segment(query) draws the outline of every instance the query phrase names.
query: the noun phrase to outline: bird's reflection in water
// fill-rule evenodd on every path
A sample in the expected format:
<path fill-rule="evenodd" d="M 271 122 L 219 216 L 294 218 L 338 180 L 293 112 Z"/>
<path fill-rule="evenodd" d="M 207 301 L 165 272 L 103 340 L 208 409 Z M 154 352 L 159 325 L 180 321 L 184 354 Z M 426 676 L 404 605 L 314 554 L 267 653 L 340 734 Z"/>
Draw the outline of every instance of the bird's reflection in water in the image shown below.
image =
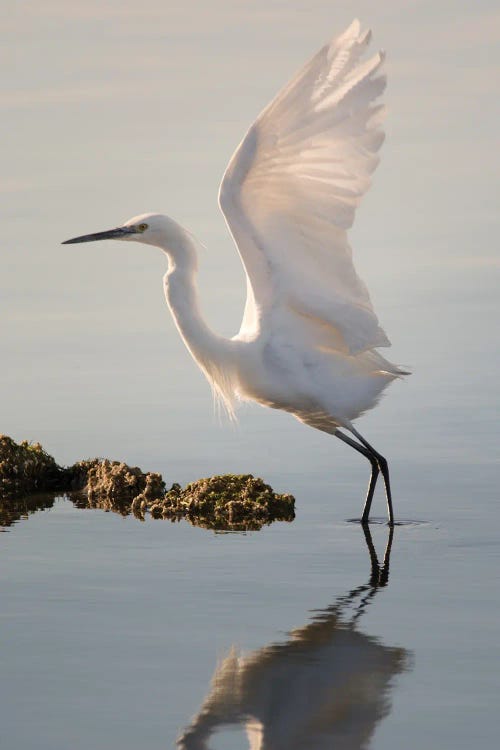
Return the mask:
<path fill-rule="evenodd" d="M 215 731 L 230 725 L 243 726 L 246 731 L 250 750 L 358 749 L 367 747 L 378 723 L 390 711 L 390 692 L 394 677 L 410 665 L 406 649 L 385 646 L 377 639 L 358 631 L 358 621 L 379 589 L 387 584 L 393 531 L 390 529 L 383 565 L 379 564 L 370 534 L 366 528 L 365 535 L 371 562 L 371 574 L 368 582 L 354 589 L 317 614 L 309 624 L 291 632 L 287 642 L 268 646 L 245 656 L 240 655 L 233 649 L 216 669 L 209 692 L 200 710 L 178 740 L 178 747 L 184 750 L 209 749 L 208 740 Z"/>

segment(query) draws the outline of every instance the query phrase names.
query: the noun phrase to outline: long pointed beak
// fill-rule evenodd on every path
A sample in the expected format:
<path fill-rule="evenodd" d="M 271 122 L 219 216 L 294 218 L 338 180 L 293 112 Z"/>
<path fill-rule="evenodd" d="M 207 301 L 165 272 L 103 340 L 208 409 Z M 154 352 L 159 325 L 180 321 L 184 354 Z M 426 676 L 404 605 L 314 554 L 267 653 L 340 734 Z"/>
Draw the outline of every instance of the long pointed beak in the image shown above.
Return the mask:
<path fill-rule="evenodd" d="M 130 234 L 136 233 L 136 229 L 133 227 L 119 227 L 111 230 L 76 237 L 63 242 L 61 244 L 70 244 L 112 239 L 119 239 Z"/>

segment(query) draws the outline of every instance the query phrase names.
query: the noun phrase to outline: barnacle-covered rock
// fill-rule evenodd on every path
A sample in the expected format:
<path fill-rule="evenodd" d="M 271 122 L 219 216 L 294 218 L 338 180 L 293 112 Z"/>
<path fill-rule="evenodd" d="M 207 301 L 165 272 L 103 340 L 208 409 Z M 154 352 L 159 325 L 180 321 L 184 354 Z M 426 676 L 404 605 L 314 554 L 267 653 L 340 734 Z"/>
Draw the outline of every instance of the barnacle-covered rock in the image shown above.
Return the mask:
<path fill-rule="evenodd" d="M 167 493 L 161 474 L 143 472 L 122 462 L 96 458 L 79 461 L 69 467 L 60 467 L 38 442 L 31 444 L 25 441 L 19 444 L 7 436 L 0 436 L 0 524 L 3 516 L 9 524 L 39 505 L 26 501 L 28 494 L 39 492 L 72 492 L 71 498 L 77 507 L 100 508 L 125 515 L 132 514 L 143 521 L 148 512 L 152 518 L 178 520 L 185 518 L 192 524 L 216 530 L 243 530 L 258 529 L 275 521 L 293 521 L 295 499 L 289 494 L 277 494 L 263 480 L 250 475 L 221 475 L 200 479 L 183 487 L 174 483 Z M 56 494 L 49 498 L 40 499 L 39 507 L 50 507 Z"/>
<path fill-rule="evenodd" d="M 137 467 L 131 467 L 122 462 L 103 460 L 90 467 L 87 476 L 87 502 L 90 507 L 98 507 L 108 510 L 113 510 L 127 515 L 134 509 L 143 513 L 144 506 L 164 497 L 165 493 L 165 484 L 160 474 L 154 473 L 144 473 Z"/>
<path fill-rule="evenodd" d="M 6 435 L 0 435 L 0 496 L 5 498 L 18 496 L 36 492 L 49 491 L 58 489 L 62 479 L 62 470 L 56 463 L 52 456 L 45 452 L 40 443 L 31 443 L 24 441 L 19 444 Z"/>
<path fill-rule="evenodd" d="M 183 516 L 193 524 L 218 530 L 243 530 L 258 529 L 275 521 L 292 521 L 295 516 L 294 510 L 295 500 L 290 494 L 278 494 L 260 478 L 254 478 L 252 474 L 238 475 L 229 474 L 200 479 L 189 484 L 183 490 L 177 483 L 167 492 L 162 504 L 162 517 L 173 519 Z M 155 515 L 160 513 L 160 503 L 155 506 Z"/>
<path fill-rule="evenodd" d="M 87 485 L 87 477 L 90 469 L 100 463 L 100 459 L 90 459 L 79 461 L 69 467 L 63 467 L 58 465 L 53 457 L 48 454 L 39 443 L 31 443 L 27 441 L 17 443 L 11 438 L 5 435 L 0 435 L 0 498 L 11 498 L 20 497 L 39 492 L 63 492 L 81 489 Z"/>

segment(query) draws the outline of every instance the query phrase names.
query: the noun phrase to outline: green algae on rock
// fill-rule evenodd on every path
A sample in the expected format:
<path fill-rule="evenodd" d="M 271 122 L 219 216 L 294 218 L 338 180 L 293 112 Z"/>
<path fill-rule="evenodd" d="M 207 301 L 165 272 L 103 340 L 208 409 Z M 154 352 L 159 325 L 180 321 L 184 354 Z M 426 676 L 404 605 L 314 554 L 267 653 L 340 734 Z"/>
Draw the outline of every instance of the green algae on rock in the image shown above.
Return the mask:
<path fill-rule="evenodd" d="M 277 520 L 290 521 L 294 519 L 294 498 L 290 495 L 276 494 L 269 485 L 251 475 L 224 475 L 201 479 L 189 484 L 184 488 L 175 483 L 167 493 L 161 475 L 154 473 L 143 474 L 140 469 L 121 463 L 104 460 L 89 470 L 86 494 L 75 500 L 79 507 L 97 507 L 127 515 L 131 513 L 142 521 L 148 512 L 152 518 L 176 521 L 184 518 L 194 525 L 215 530 L 256 530 Z"/>
<path fill-rule="evenodd" d="M 6 435 L 0 435 L 0 496 L 7 497 L 14 497 L 30 493 L 57 490 L 61 484 L 63 471 L 57 464 L 51 455 L 46 453 L 40 444 L 23 441 L 19 444 Z"/>
<path fill-rule="evenodd" d="M 216 530 L 255 530 L 274 521 L 291 521 L 295 518 L 294 507 L 295 501 L 292 495 L 275 493 L 270 486 L 250 474 L 213 476 L 195 481 L 183 488 L 175 483 L 167 493 L 161 474 L 155 473 L 144 473 L 137 467 L 131 467 L 122 462 L 95 458 L 77 462 L 69 467 L 60 467 L 38 442 L 31 444 L 26 441 L 19 444 L 7 436 L 0 436 L 0 524 L 3 510 L 6 521 L 25 516 L 34 503 L 27 503 L 26 496 L 36 492 L 72 493 L 71 500 L 80 508 L 100 508 L 125 515 L 132 514 L 143 521 L 148 512 L 152 517 L 175 521 L 184 518 L 194 525 Z M 40 507 L 50 507 L 50 501 L 40 499 Z M 17 497 L 19 510 L 14 507 Z"/>
<path fill-rule="evenodd" d="M 53 457 L 48 454 L 39 443 L 31 443 L 27 441 L 17 443 L 11 438 L 5 435 L 0 435 L 0 499 L 20 497 L 39 492 L 63 492 L 82 489 L 86 486 L 89 469 L 100 463 L 100 459 L 91 459 L 79 461 L 69 467 L 63 467 L 58 465 Z"/>
<path fill-rule="evenodd" d="M 295 500 L 290 494 L 277 494 L 261 478 L 254 478 L 252 474 L 238 475 L 229 474 L 200 479 L 189 484 L 183 490 L 178 484 L 174 484 L 161 501 L 152 504 L 149 509 L 152 516 L 173 519 L 184 517 L 192 524 L 218 530 L 255 530 L 274 521 L 292 521 L 295 516 L 294 510 Z"/>

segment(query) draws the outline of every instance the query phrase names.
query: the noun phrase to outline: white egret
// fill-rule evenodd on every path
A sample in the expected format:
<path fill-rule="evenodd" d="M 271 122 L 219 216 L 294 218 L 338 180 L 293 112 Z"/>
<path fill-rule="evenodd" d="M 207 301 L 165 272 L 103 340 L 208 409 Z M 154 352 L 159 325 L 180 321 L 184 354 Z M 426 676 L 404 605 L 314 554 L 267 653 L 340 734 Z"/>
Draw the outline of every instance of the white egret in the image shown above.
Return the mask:
<path fill-rule="evenodd" d="M 269 407 L 288 411 L 302 422 L 339 438 L 370 460 L 371 475 L 361 521 L 367 524 L 379 470 L 383 474 L 390 526 L 394 521 L 387 462 L 355 428 L 352 421 L 376 404 L 385 386 L 405 372 L 382 356 L 376 348 L 390 345 L 373 309 L 368 291 L 354 269 L 347 233 L 361 198 L 370 185 L 370 176 L 378 163 L 377 152 L 383 141 L 382 123 L 384 108 L 377 102 L 385 87 L 382 51 L 365 60 L 361 59 L 371 39 L 356 19 L 346 31 L 321 49 L 259 115 L 236 150 L 222 179 L 219 196 L 220 205 L 240 254 L 247 278 L 247 300 L 239 333 L 229 340 L 211 331 L 200 314 L 196 282 L 197 246 L 193 236 L 169 217 L 149 213 L 134 217 L 118 228 L 68 240 L 65 244 L 108 239 L 134 240 L 161 248 L 168 257 L 168 270 L 164 278 L 165 295 L 181 337 L 231 417 L 237 400 L 252 400 Z"/>

